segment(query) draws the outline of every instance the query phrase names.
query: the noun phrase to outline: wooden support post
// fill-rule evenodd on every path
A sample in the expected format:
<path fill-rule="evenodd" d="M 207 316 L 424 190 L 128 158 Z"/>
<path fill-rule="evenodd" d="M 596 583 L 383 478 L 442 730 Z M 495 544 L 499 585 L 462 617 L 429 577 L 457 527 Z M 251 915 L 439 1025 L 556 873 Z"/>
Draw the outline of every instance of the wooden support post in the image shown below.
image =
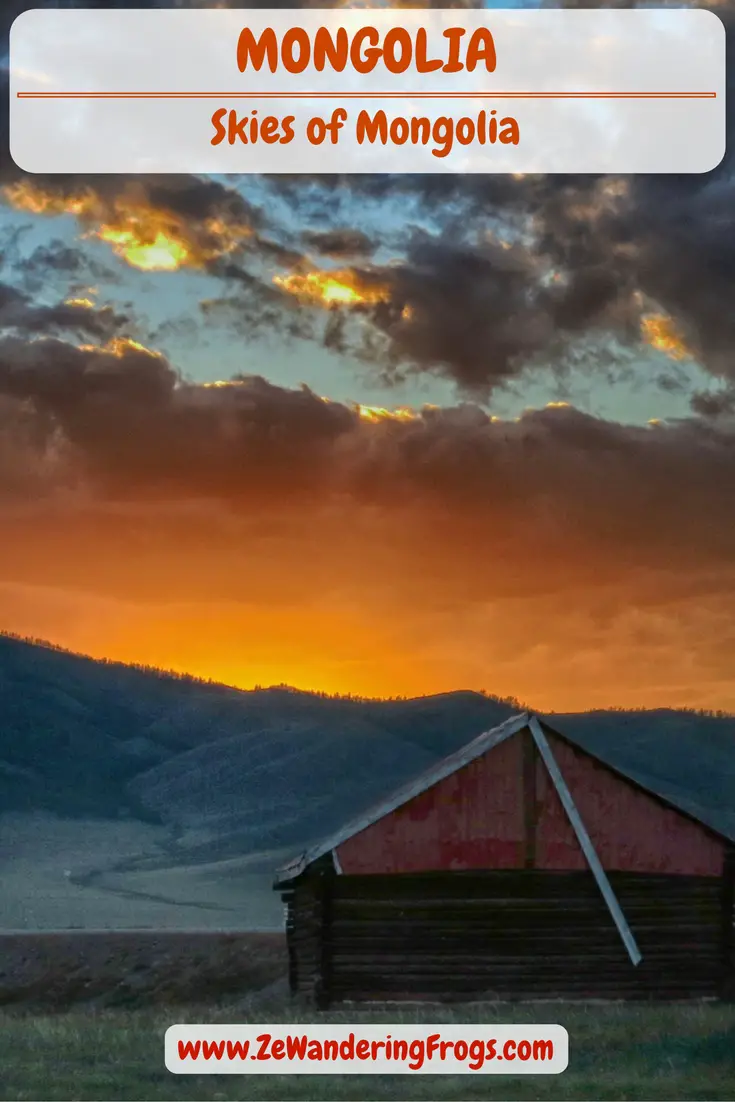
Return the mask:
<path fill-rule="evenodd" d="M 642 956 L 633 935 L 599 859 L 546 737 L 537 719 L 533 716 L 528 723 L 536 744 L 576 835 L 580 845 L 634 966 L 640 963 Z"/>

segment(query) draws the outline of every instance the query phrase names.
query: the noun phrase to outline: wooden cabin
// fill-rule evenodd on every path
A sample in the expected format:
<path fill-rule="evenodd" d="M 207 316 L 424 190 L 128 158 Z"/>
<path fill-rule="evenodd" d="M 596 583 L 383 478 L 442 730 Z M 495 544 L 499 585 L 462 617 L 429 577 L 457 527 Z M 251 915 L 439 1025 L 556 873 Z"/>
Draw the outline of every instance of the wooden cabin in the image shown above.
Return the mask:
<path fill-rule="evenodd" d="M 324 1008 L 338 1001 L 582 998 L 628 999 L 731 998 L 735 995 L 734 893 L 735 867 L 733 839 L 724 836 L 576 745 L 537 716 L 525 713 L 485 733 L 280 870 L 274 883 L 286 903 L 291 989 Z"/>

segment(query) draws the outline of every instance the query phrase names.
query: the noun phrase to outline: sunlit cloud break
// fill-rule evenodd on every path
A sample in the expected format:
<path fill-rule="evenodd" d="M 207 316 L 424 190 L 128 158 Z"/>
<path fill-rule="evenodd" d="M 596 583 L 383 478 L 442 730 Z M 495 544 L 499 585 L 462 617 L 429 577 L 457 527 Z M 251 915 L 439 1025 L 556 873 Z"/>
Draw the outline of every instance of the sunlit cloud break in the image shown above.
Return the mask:
<path fill-rule="evenodd" d="M 55 216 L 70 215 L 79 219 L 86 231 L 83 236 L 106 243 L 118 257 L 131 267 L 144 271 L 174 271 L 184 268 L 203 268 L 213 261 L 236 251 L 252 234 L 250 227 L 234 219 L 210 216 L 198 222 L 174 211 L 153 206 L 142 190 L 132 185 L 123 193 L 106 198 L 90 187 L 83 187 L 70 194 L 61 194 L 26 181 L 18 181 L 3 188 L 4 199 L 15 209 L 38 215 Z"/>
<path fill-rule="evenodd" d="M 662 314 L 647 314 L 642 317 L 640 327 L 642 340 L 647 344 L 675 360 L 684 360 L 692 357 L 692 353 L 683 339 L 675 323 L 669 316 Z"/>
<path fill-rule="evenodd" d="M 303 274 L 297 273 L 286 276 L 274 276 L 273 281 L 279 288 L 303 302 L 327 307 L 333 305 L 356 306 L 383 302 L 389 300 L 389 289 L 378 283 L 372 284 L 349 270 L 337 271 L 314 271 Z"/>

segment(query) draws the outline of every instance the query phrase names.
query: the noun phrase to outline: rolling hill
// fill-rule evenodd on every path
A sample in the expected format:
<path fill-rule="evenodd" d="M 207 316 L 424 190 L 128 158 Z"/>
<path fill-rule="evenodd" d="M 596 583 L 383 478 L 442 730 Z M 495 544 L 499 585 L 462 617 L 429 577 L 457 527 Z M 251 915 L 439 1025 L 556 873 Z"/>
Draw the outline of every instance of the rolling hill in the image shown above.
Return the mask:
<path fill-rule="evenodd" d="M 410 700 L 369 701 L 326 697 L 283 688 L 244 691 L 150 670 L 101 662 L 9 636 L 0 636 L 0 811 L 53 813 L 66 818 L 131 819 L 163 824 L 186 850 L 188 860 L 218 860 L 268 850 L 296 847 L 328 831 L 418 771 L 519 709 L 519 704 L 467 691 Z M 552 723 L 581 744 L 725 831 L 735 834 L 735 718 L 661 709 L 645 712 L 614 711 L 554 716 Z"/>

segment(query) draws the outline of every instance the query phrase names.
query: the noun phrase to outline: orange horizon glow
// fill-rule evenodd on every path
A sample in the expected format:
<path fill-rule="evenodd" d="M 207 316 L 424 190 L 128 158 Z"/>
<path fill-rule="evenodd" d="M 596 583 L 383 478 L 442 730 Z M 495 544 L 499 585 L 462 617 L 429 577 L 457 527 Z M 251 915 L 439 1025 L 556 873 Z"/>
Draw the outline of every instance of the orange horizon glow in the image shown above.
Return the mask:
<path fill-rule="evenodd" d="M 475 603 L 467 578 L 451 578 L 452 564 L 427 546 L 428 557 L 393 555 L 372 544 L 353 565 L 344 563 L 360 544 L 359 531 L 347 543 L 315 554 L 314 546 L 302 539 L 277 551 L 270 536 L 246 553 L 194 544 L 189 552 L 174 536 L 145 563 L 135 560 L 114 535 L 102 542 L 97 560 L 78 555 L 75 540 L 54 540 L 58 584 L 0 583 L 0 628 L 98 659 L 155 667 L 247 689 L 284 684 L 300 690 L 375 698 L 412 697 L 469 689 L 518 700 L 539 711 L 579 711 L 606 707 L 639 708 L 680 707 L 735 710 L 735 686 L 729 676 L 733 656 L 714 637 L 708 645 L 702 625 L 732 619 L 735 601 L 717 593 L 710 602 L 670 597 L 648 609 L 643 589 L 637 598 L 615 582 L 579 582 L 578 588 L 541 597 L 527 574 L 531 593 Z M 49 560 L 42 543 L 21 550 L 30 574 Z M 248 562 L 247 595 L 236 596 L 235 577 Z M 500 585 L 510 569 L 529 570 L 522 560 L 503 567 Z M 597 620 L 600 601 L 611 609 L 610 620 Z M 225 582 L 233 591 L 232 599 L 215 596 Z M 202 580 L 188 600 L 172 595 L 194 588 L 198 576 Z M 310 580 L 308 591 L 300 593 L 299 578 Z"/>
<path fill-rule="evenodd" d="M 495 684 L 490 670 L 484 680 L 455 680 L 448 676 L 422 675 L 410 658 L 394 656 L 394 669 L 367 670 L 356 676 L 339 671 L 336 653 L 321 669 L 309 657 L 305 639 L 303 656 L 288 655 L 283 663 L 252 660 L 245 671 L 225 658 L 177 658 L 179 647 L 135 643 L 121 640 L 113 648 L 89 643 L 82 651 L 75 646 L 73 634 L 68 640 L 26 636 L 8 629 L 9 634 L 96 660 L 152 668 L 164 673 L 188 676 L 244 691 L 283 687 L 310 693 L 321 693 L 331 696 L 351 696 L 368 700 L 410 699 L 466 691 L 488 694 L 501 699 L 518 701 L 519 706 L 546 713 L 564 713 L 620 708 L 631 710 L 654 710 L 662 708 L 720 711 L 735 715 L 735 693 L 704 700 L 685 687 L 677 691 L 660 687 L 622 690 L 611 686 L 608 691 L 582 686 L 573 692 L 568 684 L 558 691 L 538 687 L 529 698 L 522 690 L 514 691 L 513 684 Z M 521 684 L 534 678 L 519 678 Z"/>
<path fill-rule="evenodd" d="M 542 711 L 679 706 L 735 710 L 733 621 L 735 617 L 735 564 L 700 519 L 676 540 L 678 517 L 711 515 L 697 512 L 700 481 L 662 515 L 625 462 L 610 468 L 614 515 L 579 455 L 555 467 L 551 450 L 503 446 L 492 463 L 476 442 L 464 453 L 464 412 L 342 404 L 337 435 L 321 453 L 310 444 L 291 452 L 291 432 L 272 429 L 288 422 L 250 415 L 247 389 L 254 381 L 234 378 L 204 385 L 243 388 L 245 401 L 191 401 L 187 382 L 160 422 L 137 417 L 117 431 L 117 414 L 94 402 L 69 421 L 69 447 L 57 437 L 40 457 L 34 441 L 17 440 L 13 468 L 28 478 L 29 500 L 5 511 L 0 557 L 0 627 L 101 659 L 148 665 L 248 688 L 285 683 L 309 691 L 380 697 L 429 695 L 468 687 L 522 700 Z M 513 419 L 496 429 L 497 417 L 475 408 L 466 422 L 493 455 L 493 433 L 533 440 Z M 110 357 L 157 355 L 139 342 L 117 336 L 102 346 L 83 346 Z M 553 402 L 527 423 L 571 422 L 571 443 L 578 416 L 566 402 Z M 637 450 L 646 435 L 654 450 L 676 429 L 653 422 L 633 435 Z M 304 393 L 309 433 L 319 402 L 330 399 Z M 87 443 L 97 464 L 84 467 Z M 207 420 L 188 416 L 202 409 Z"/>

